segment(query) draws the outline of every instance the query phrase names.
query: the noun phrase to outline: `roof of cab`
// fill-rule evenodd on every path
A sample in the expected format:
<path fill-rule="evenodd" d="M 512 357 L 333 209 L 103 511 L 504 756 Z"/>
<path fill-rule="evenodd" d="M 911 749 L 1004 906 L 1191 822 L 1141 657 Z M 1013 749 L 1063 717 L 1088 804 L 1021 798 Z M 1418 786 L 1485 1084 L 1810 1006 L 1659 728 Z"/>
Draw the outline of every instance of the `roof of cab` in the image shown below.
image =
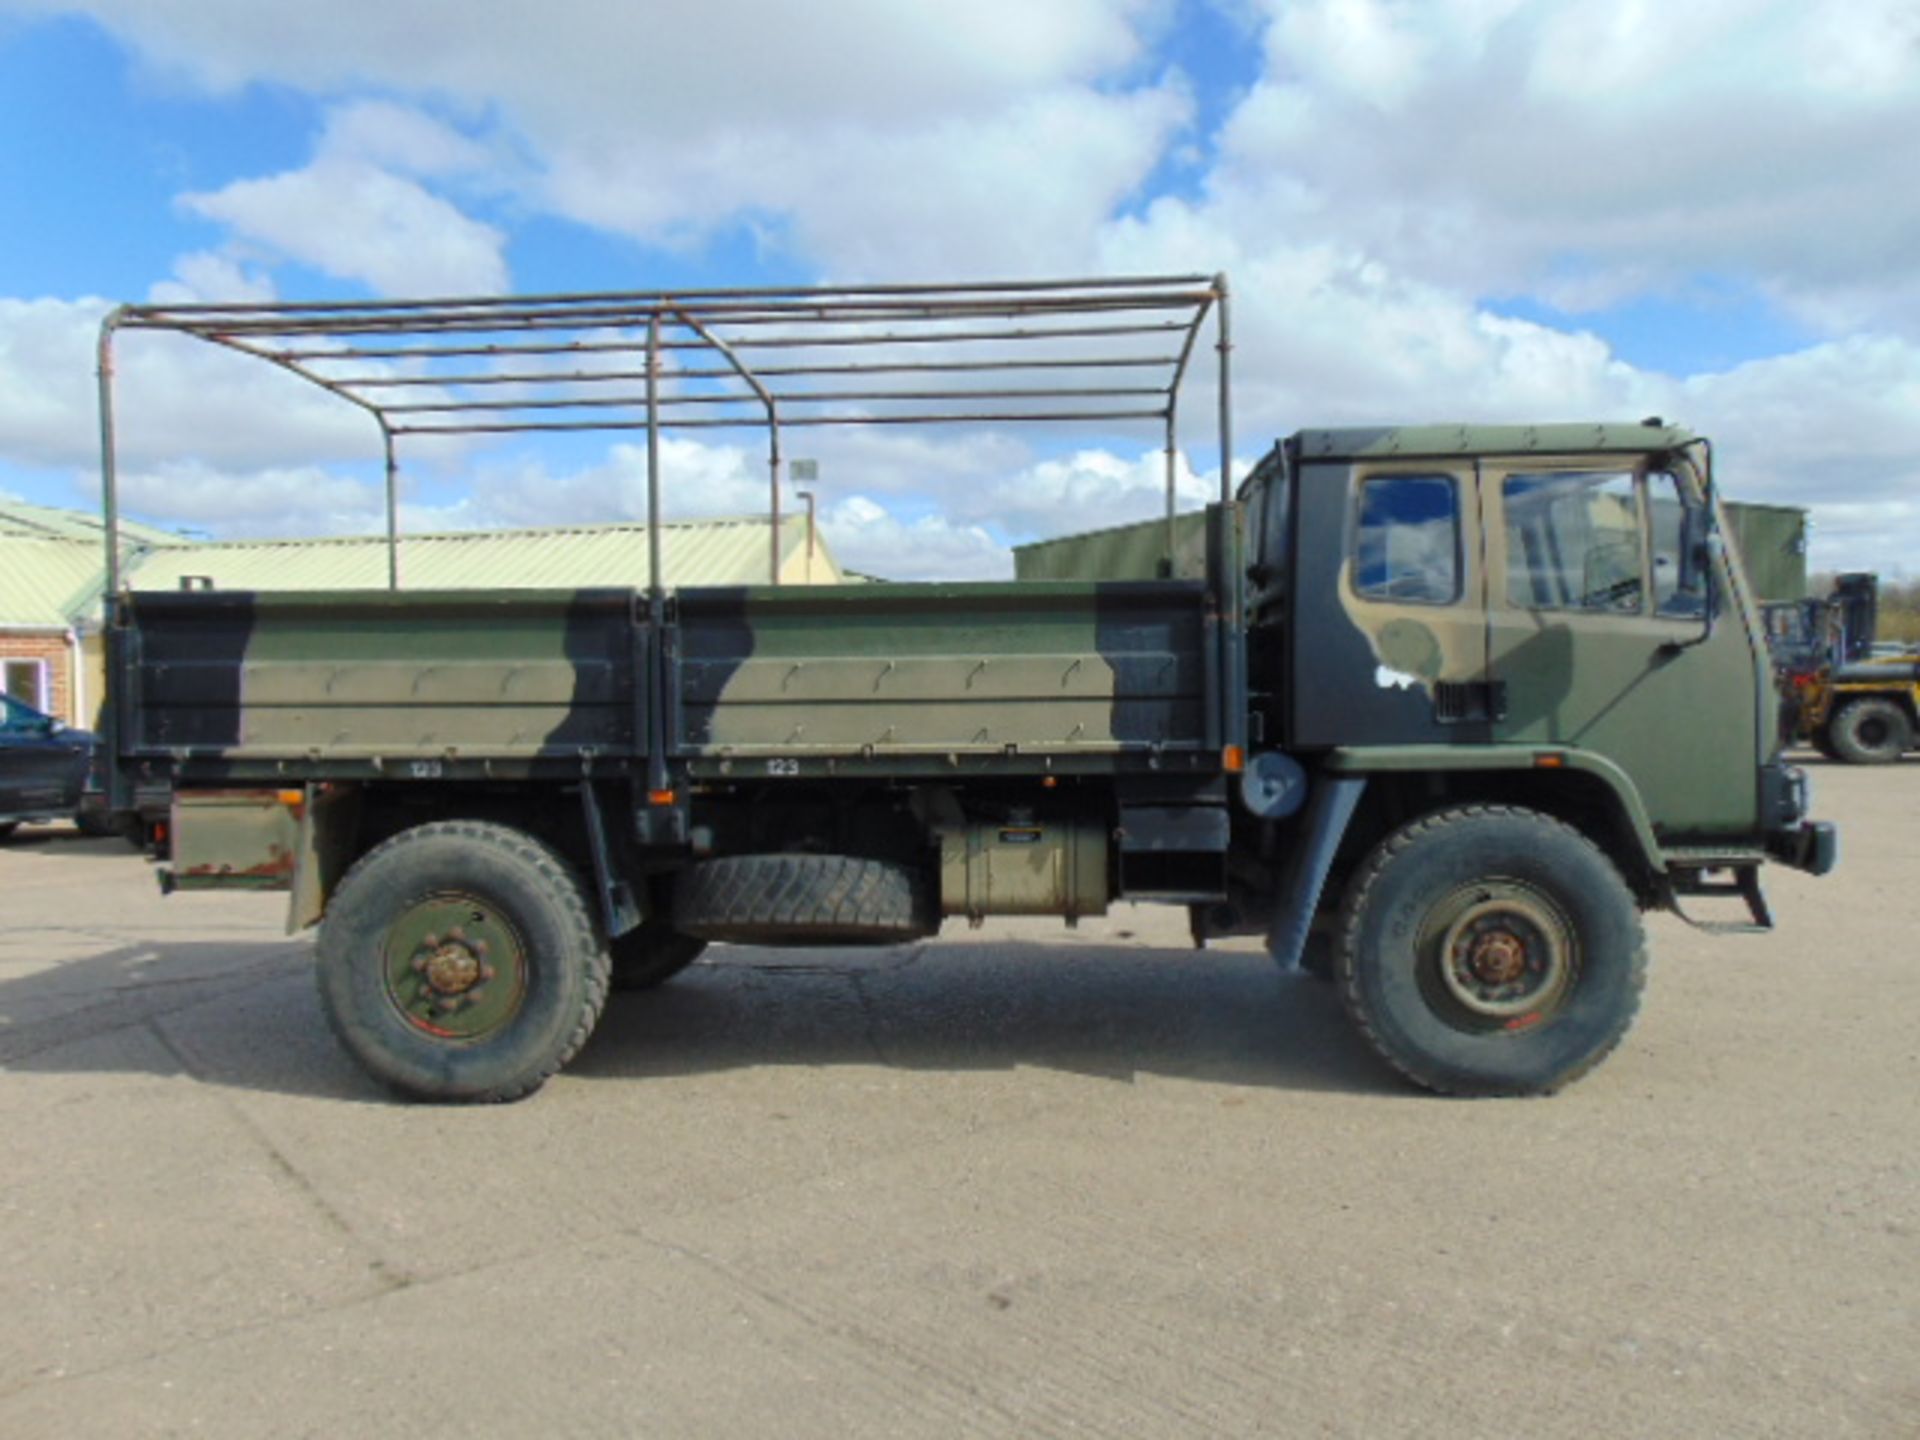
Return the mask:
<path fill-rule="evenodd" d="M 1331 428 L 1302 430 L 1293 437 L 1304 459 L 1344 459 L 1400 457 L 1440 457 L 1488 454 L 1577 454 L 1591 452 L 1643 453 L 1679 449 L 1700 439 L 1691 431 L 1655 420 L 1636 423 L 1555 423 L 1531 425 L 1463 424 Z"/>

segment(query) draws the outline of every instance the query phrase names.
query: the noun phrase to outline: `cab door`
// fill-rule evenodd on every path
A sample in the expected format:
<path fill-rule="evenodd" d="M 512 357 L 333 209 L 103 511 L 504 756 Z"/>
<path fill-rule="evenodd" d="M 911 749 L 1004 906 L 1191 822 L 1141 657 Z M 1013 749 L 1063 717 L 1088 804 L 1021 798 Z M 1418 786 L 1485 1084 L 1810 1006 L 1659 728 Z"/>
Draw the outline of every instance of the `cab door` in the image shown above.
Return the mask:
<path fill-rule="evenodd" d="M 1759 745 L 1757 671 L 1749 637 L 1726 576 L 1708 583 L 1706 514 L 1693 472 L 1652 458 L 1598 462 L 1591 456 L 1557 460 L 1529 457 L 1481 462 L 1480 493 L 1486 523 L 1490 675 L 1504 698 L 1494 737 L 1503 742 L 1580 747 L 1617 763 L 1634 780 L 1662 838 L 1673 843 L 1752 834 L 1756 816 Z M 1708 605 L 1724 611 L 1708 635 Z"/>
<path fill-rule="evenodd" d="M 1299 747 L 1487 743 L 1498 697 L 1487 676 L 1487 625 L 1478 494 L 1472 462 L 1450 459 L 1307 463 L 1297 481 L 1292 630 L 1286 691 L 1292 704 L 1291 743 Z"/>

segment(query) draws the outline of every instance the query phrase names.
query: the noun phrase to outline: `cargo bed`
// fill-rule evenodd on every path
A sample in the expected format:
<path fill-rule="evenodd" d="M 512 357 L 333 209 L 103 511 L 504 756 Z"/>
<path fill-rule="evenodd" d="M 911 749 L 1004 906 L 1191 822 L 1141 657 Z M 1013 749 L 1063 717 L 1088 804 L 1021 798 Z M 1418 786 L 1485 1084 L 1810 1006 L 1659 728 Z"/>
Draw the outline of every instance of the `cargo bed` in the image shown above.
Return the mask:
<path fill-rule="evenodd" d="M 461 773 L 490 778 L 626 770 L 660 753 L 698 776 L 749 766 L 792 775 L 830 763 L 919 770 L 929 761 L 1015 770 L 1133 761 L 1156 766 L 1212 763 L 1221 748 L 1222 684 L 1218 627 L 1200 581 L 686 589 L 669 597 L 655 626 L 644 591 L 156 592 L 129 596 L 117 633 L 123 755 L 190 775 L 223 779 L 434 778 Z"/>

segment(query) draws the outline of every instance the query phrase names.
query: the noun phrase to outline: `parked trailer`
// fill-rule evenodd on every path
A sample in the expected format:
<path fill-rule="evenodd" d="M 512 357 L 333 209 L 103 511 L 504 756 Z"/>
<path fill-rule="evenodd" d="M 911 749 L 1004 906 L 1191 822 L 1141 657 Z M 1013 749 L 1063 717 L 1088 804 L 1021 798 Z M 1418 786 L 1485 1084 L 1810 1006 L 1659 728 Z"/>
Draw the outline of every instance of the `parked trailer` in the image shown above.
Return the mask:
<path fill-rule="evenodd" d="M 1547 1093 L 1582 1075 L 1618 1045 L 1637 1009 L 1646 963 L 1640 913 L 1728 895 L 1766 927 L 1759 869 L 1768 858 L 1822 874 L 1835 859 L 1833 827 L 1807 819 L 1804 779 L 1778 760 L 1775 702 L 1755 600 L 1721 544 L 1710 446 L 1681 428 L 1646 423 L 1299 431 L 1205 512 L 1197 579 L 666 590 L 656 560 L 648 589 L 405 591 L 391 503 L 392 590 L 385 593 L 109 593 L 113 788 L 124 809 L 137 787 L 172 786 L 160 873 L 172 889 L 286 889 L 291 930 L 318 923 L 317 970 L 328 1019 L 357 1060 L 402 1094 L 442 1100 L 510 1100 L 538 1088 L 592 1031 L 610 984 L 659 985 L 709 944 L 892 944 L 994 914 L 1095 916 L 1121 898 L 1185 906 L 1195 939 L 1255 932 L 1289 968 L 1323 944 L 1349 1014 L 1386 1062 L 1419 1086 L 1462 1094 Z M 1218 455 L 1231 456 L 1226 281 L 1176 279 L 343 304 L 125 307 L 107 322 L 102 365 L 108 555 L 116 554 L 111 345 L 122 331 L 169 330 L 262 356 L 361 405 L 380 423 L 392 484 L 398 436 L 636 428 L 646 432 L 652 535 L 662 515 L 661 433 L 765 423 L 776 526 L 784 433 L 806 424 L 1061 425 L 1109 437 L 1146 423 L 1165 445 L 1171 501 L 1179 386 L 1209 329 L 1217 356 Z"/>

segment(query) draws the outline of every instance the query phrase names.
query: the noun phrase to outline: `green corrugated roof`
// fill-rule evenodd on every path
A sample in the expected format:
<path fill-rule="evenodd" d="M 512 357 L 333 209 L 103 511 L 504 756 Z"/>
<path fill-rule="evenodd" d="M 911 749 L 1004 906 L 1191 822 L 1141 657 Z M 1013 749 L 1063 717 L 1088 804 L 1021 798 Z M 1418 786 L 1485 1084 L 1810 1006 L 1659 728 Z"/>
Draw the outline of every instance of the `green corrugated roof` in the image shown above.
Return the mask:
<path fill-rule="evenodd" d="M 400 547 L 401 584 L 405 589 L 646 586 L 648 575 L 647 527 L 643 524 L 604 524 L 501 531 L 402 535 Z M 133 589 L 176 589 L 184 576 L 207 576 L 221 589 L 280 590 L 385 588 L 388 576 L 385 537 L 303 538 L 196 542 L 152 527 L 130 524 L 123 582 Z M 0 625 L 60 628 L 95 617 L 104 580 L 98 518 L 21 503 L 0 502 Z M 770 564 L 768 521 L 752 518 L 671 522 L 662 527 L 662 563 L 668 585 L 738 585 L 766 583 Z M 804 516 L 787 516 L 781 525 L 783 565 L 789 582 L 799 578 L 806 535 Z M 836 584 L 842 574 L 821 537 L 814 562 L 815 581 Z"/>
<path fill-rule="evenodd" d="M 103 542 L 104 526 L 98 514 L 43 506 L 10 499 L 0 499 L 0 537 L 25 537 L 87 542 L 99 547 Z M 145 545 L 180 545 L 189 543 L 188 537 L 121 517 L 119 528 L 123 542 Z"/>
<path fill-rule="evenodd" d="M 642 524 L 609 524 L 491 532 L 454 532 L 401 536 L 399 552 L 401 586 L 406 589 L 473 588 L 561 588 L 579 586 L 645 586 L 648 576 L 648 528 Z M 384 588 L 388 581 L 385 537 L 362 537 L 208 542 L 147 552 L 133 562 L 126 580 L 132 589 L 178 589 L 182 576 L 208 576 L 218 589 L 305 590 Z M 768 522 L 763 518 L 671 522 L 661 527 L 664 582 L 670 585 L 730 585 L 766 583 L 770 564 Z M 790 567 L 797 546 L 805 546 L 805 518 L 797 516 L 782 519 L 783 559 Z M 818 553 L 821 580 L 838 579 L 839 571 L 822 544 Z"/>
<path fill-rule="evenodd" d="M 1013 547 L 1017 580 L 1102 580 L 1147 579 L 1162 576 L 1161 564 L 1167 553 L 1167 520 L 1163 517 Z M 1200 510 L 1175 515 L 1173 575 L 1178 578 L 1199 578 L 1205 576 L 1206 514 Z"/>
<path fill-rule="evenodd" d="M 70 625 L 76 609 L 99 592 L 103 558 L 101 547 L 93 543 L 0 531 L 0 626 L 64 629 Z"/>
<path fill-rule="evenodd" d="M 103 565 L 103 528 L 99 516 L 0 498 L 0 626 L 64 629 L 93 609 L 100 593 Z M 135 522 L 122 522 L 123 553 L 144 545 L 163 544 L 181 548 L 189 544 L 185 537 Z"/>

